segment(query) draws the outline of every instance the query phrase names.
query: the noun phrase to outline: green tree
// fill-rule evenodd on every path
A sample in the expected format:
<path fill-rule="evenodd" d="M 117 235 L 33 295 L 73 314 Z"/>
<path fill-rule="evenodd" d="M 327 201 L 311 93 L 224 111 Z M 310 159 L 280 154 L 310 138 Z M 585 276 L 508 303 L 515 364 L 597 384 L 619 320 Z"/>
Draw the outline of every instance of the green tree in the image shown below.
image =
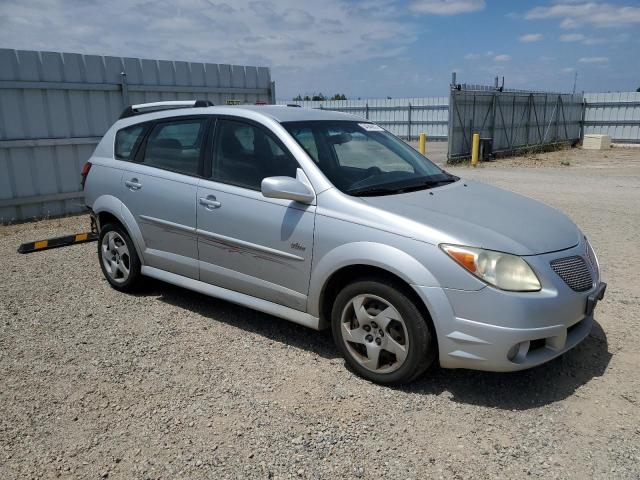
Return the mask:
<path fill-rule="evenodd" d="M 312 98 L 310 99 L 313 101 L 324 101 L 327 99 L 321 92 L 317 94 L 313 94 Z"/>
<path fill-rule="evenodd" d="M 299 94 L 291 100 L 296 101 L 302 101 L 303 99 L 303 97 Z"/>
<path fill-rule="evenodd" d="M 337 93 L 330 99 L 333 100 L 347 100 L 347 96 L 344 94 Z"/>
<path fill-rule="evenodd" d="M 640 87 L 638 87 L 636 91 L 636 92 L 640 92 Z"/>

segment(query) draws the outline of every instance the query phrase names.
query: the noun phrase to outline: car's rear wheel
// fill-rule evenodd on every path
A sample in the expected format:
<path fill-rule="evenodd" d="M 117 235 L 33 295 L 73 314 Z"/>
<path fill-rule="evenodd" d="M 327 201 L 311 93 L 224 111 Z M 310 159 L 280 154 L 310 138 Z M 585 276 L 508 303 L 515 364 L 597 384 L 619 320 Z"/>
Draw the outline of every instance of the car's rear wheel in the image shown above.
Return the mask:
<path fill-rule="evenodd" d="M 105 277 L 113 288 L 122 291 L 130 291 L 136 288 L 139 282 L 141 275 L 140 271 L 141 267 L 140 261 L 132 241 L 127 232 L 119 225 L 111 223 L 103 226 L 100 231 L 98 245 L 98 253 L 100 265 Z"/>
<path fill-rule="evenodd" d="M 349 365 L 359 375 L 374 382 L 387 385 L 409 382 L 424 372 L 436 357 L 431 324 L 418 307 L 402 287 L 375 279 L 362 279 L 348 285 L 337 295 L 332 311 L 332 329 L 335 342 Z"/>

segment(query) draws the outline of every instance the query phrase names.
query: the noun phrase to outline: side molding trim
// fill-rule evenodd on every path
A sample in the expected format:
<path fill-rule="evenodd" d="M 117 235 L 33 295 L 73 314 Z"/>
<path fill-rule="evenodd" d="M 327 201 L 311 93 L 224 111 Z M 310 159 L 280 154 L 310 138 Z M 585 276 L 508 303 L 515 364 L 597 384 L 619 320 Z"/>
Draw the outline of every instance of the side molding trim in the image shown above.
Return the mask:
<path fill-rule="evenodd" d="M 145 215 L 139 215 L 139 218 L 144 221 L 156 224 L 165 227 L 190 233 L 195 235 L 196 228 L 177 223 Z"/>
<path fill-rule="evenodd" d="M 200 229 L 197 229 L 197 234 L 207 239 L 254 250 L 292 260 L 299 261 L 304 261 L 303 257 L 279 250 L 253 243 L 215 233 Z"/>
<path fill-rule="evenodd" d="M 148 266 L 142 266 L 141 273 L 144 275 L 182 287 L 213 297 L 228 301 L 288 320 L 316 330 L 324 329 L 328 326 L 320 322 L 320 319 L 309 314 L 265 300 L 254 297 L 238 292 L 230 290 L 169 272 Z"/>

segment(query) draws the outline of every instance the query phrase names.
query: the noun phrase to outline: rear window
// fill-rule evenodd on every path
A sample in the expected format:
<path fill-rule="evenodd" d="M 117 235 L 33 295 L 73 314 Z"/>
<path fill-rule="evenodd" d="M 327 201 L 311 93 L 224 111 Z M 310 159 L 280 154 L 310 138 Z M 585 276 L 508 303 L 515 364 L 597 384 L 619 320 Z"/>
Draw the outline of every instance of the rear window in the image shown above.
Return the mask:
<path fill-rule="evenodd" d="M 142 125 L 135 125 L 119 130 L 116 134 L 114 153 L 116 158 L 123 160 L 131 160 L 140 142 L 145 131 L 145 127 Z"/>

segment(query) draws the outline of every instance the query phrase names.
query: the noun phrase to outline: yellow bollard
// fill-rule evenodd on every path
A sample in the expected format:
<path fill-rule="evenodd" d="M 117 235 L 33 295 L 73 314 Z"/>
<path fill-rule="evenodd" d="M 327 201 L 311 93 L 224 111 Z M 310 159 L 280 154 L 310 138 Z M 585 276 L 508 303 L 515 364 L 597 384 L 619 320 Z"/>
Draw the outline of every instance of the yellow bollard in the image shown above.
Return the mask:
<path fill-rule="evenodd" d="M 419 136 L 419 150 L 422 155 L 426 155 L 426 134 L 424 133 L 420 133 Z"/>
<path fill-rule="evenodd" d="M 475 133 L 476 134 L 473 134 L 472 144 L 472 148 L 471 165 L 476 168 L 478 162 L 479 154 L 480 138 L 479 134 Z"/>

